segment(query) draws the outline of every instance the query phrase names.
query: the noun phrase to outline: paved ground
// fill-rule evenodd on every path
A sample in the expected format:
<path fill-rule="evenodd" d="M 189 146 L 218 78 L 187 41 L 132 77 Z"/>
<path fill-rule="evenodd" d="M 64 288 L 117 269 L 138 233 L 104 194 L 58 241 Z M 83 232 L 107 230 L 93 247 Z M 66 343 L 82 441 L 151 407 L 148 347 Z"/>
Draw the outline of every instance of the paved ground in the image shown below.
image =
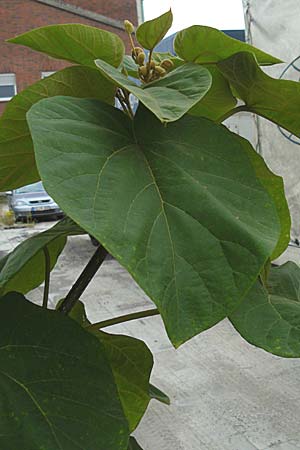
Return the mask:
<path fill-rule="evenodd" d="M 300 450 L 300 360 L 281 359 L 253 347 L 243 341 L 228 322 L 224 321 L 212 329 L 191 340 L 176 351 L 170 345 L 159 317 L 154 317 L 111 327 L 111 331 L 126 333 L 144 340 L 154 353 L 155 365 L 152 382 L 170 395 L 172 403 L 169 407 L 153 401 L 135 434 L 145 450 Z M 83 296 L 90 320 L 96 321 L 150 307 L 151 303 L 126 272 L 115 260 L 107 260 Z M 76 278 L 94 250 L 87 236 L 72 237 L 52 274 L 52 284 L 50 299 L 52 305 L 66 293 L 67 287 Z M 53 224 L 41 223 L 34 227 L 0 231 L 0 253 L 6 253 L 28 235 Z M 290 257 L 300 263 L 300 249 L 290 248 Z M 37 289 L 27 296 L 35 301 L 40 301 L 42 291 Z"/>

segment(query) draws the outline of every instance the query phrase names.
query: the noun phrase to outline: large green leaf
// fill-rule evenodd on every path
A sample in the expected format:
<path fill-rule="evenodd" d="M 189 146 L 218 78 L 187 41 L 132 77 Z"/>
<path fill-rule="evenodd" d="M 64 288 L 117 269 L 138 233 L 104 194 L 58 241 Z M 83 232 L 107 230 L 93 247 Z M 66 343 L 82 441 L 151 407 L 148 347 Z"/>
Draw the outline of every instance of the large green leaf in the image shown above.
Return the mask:
<path fill-rule="evenodd" d="M 258 179 L 247 151 L 236 136 L 224 127 L 202 118 L 188 116 L 165 127 L 146 108 L 140 108 L 134 122 L 116 109 L 98 101 L 57 97 L 44 100 L 33 106 L 28 115 L 39 169 L 47 190 L 73 219 L 94 236 L 125 266 L 158 307 L 166 325 L 167 331 L 175 346 L 215 324 L 235 308 L 256 279 L 262 267 L 276 246 L 280 235 L 280 223 L 273 200 Z"/>
<path fill-rule="evenodd" d="M 257 177 L 272 198 L 277 211 L 277 215 L 280 222 L 280 226 L 281 232 L 276 246 L 271 256 L 271 260 L 278 258 L 286 249 L 289 243 L 290 239 L 291 218 L 286 198 L 285 196 L 284 185 L 282 177 L 276 175 L 270 171 L 263 158 L 256 153 L 254 153 L 251 144 L 244 138 L 237 136 L 248 155 L 253 165 Z"/>
<path fill-rule="evenodd" d="M 143 23 L 137 28 L 136 33 L 136 37 L 139 43 L 145 48 L 149 50 L 153 50 L 154 48 L 163 38 L 172 25 L 173 17 L 171 10 L 170 10 L 158 17 Z"/>
<path fill-rule="evenodd" d="M 267 286 L 268 291 L 258 282 L 250 291 L 240 306 L 234 313 L 230 315 L 230 319 L 237 330 L 248 342 L 262 348 L 271 353 L 285 357 L 300 357 L 300 269 L 295 263 L 289 262 L 278 268 L 271 268 Z"/>
<path fill-rule="evenodd" d="M 23 45 L 29 47 L 34 50 L 44 53 L 52 57 L 69 61 L 73 63 L 87 66 L 94 67 L 94 59 L 99 58 L 116 67 L 121 63 L 124 53 L 124 45 L 120 37 L 113 33 L 97 28 L 81 24 L 60 24 L 56 25 L 51 25 L 31 30 L 8 40 L 11 43 Z"/>
<path fill-rule="evenodd" d="M 129 443 L 128 450 L 143 450 L 141 446 L 138 443 L 135 438 L 131 436 L 129 440 Z"/>
<path fill-rule="evenodd" d="M 237 54 L 218 64 L 220 70 L 238 93 L 240 97 L 245 103 L 250 111 L 260 115 L 273 122 L 281 126 L 300 138 L 300 110 L 299 106 L 300 98 L 300 86 L 299 82 L 284 80 L 280 80 L 272 78 L 263 72 L 258 65 L 254 56 L 249 53 L 243 52 Z"/>
<path fill-rule="evenodd" d="M 90 331 L 98 338 L 105 351 L 113 372 L 121 403 L 128 422 L 130 431 L 134 430 L 143 416 L 151 398 L 165 400 L 167 396 L 154 386 L 150 385 L 149 380 L 153 365 L 153 358 L 151 352 L 143 341 L 124 335 L 116 335 L 105 333 L 99 330 L 91 329 Z M 70 317 L 75 320 L 84 327 L 88 327 L 90 324 L 85 312 L 84 304 L 79 301 L 71 311 Z M 156 395 L 151 395 L 149 391 L 153 391 Z"/>
<path fill-rule="evenodd" d="M 27 301 L 20 293 L 10 293 L 0 299 L 0 448 L 7 450 L 25 449 L 62 450 L 86 449 L 127 450 L 129 432 L 119 399 L 112 372 L 103 348 L 94 336 L 84 330 L 72 320 L 58 312 L 43 309 Z"/>
<path fill-rule="evenodd" d="M 68 235 L 86 233 L 70 219 L 64 219 L 53 227 L 42 233 L 37 234 L 21 243 L 10 253 L 5 257 L 3 267 L 0 260 L 0 296 L 8 292 L 14 290 L 22 293 L 26 293 L 38 286 L 45 280 L 45 258 L 43 249 L 46 247 L 48 250 L 50 258 L 50 266 L 51 270 L 55 265 L 58 257 L 64 248 L 66 241 Z"/>
<path fill-rule="evenodd" d="M 225 59 L 239 52 L 249 52 L 255 55 L 260 65 L 268 65 L 282 62 L 282 61 L 248 44 L 235 39 L 216 29 L 206 26 L 194 25 L 177 33 L 174 43 L 174 48 L 179 57 L 187 61 L 201 64 L 216 63 Z"/>
<path fill-rule="evenodd" d="M 217 67 L 213 66 L 209 66 L 207 67 L 212 77 L 212 83 L 210 89 L 206 94 L 189 112 L 189 114 L 205 117 L 216 121 L 235 106 L 237 102 L 237 100 L 233 95 L 229 84 L 225 77 L 221 74 Z"/>
<path fill-rule="evenodd" d="M 177 120 L 181 117 L 206 94 L 210 87 L 211 83 L 211 77 L 208 70 L 195 64 L 186 64 L 174 70 L 163 78 L 142 87 L 137 86 L 136 84 L 111 66 L 100 60 L 96 60 L 96 64 L 103 74 L 112 82 L 121 87 L 126 89 L 133 94 L 151 111 L 163 122 L 169 122 Z"/>
<path fill-rule="evenodd" d="M 102 76 L 97 69 L 91 69 L 87 67 L 73 66 L 58 72 L 34 84 L 18 94 L 10 101 L 0 119 L 0 191 L 10 190 L 24 185 L 32 183 L 40 179 L 36 166 L 35 161 L 32 141 L 26 119 L 26 113 L 33 104 L 44 98 L 59 95 L 88 98 L 96 98 L 112 104 L 114 100 L 115 86 Z"/>

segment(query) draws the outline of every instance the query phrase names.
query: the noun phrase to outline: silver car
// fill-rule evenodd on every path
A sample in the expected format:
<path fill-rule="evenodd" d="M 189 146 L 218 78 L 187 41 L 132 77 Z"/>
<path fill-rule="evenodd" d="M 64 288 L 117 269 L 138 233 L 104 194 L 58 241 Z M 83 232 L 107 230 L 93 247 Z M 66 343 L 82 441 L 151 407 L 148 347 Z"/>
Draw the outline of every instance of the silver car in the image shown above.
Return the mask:
<path fill-rule="evenodd" d="M 63 217 L 63 212 L 45 190 L 41 181 L 36 183 L 32 184 L 7 192 L 8 198 L 8 203 L 9 207 L 14 213 L 16 220 L 21 220 L 25 221 L 30 218 L 35 219 L 39 217 L 54 216 L 57 218 Z"/>

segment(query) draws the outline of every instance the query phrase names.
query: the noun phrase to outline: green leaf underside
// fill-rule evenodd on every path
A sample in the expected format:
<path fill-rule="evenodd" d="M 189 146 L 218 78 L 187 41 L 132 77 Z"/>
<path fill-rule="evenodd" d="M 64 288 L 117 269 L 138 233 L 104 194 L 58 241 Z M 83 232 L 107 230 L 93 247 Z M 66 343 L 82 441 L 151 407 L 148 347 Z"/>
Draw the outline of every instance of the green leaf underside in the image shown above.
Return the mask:
<path fill-rule="evenodd" d="M 4 262 L 3 267 L 0 260 L 0 294 L 1 296 L 10 291 L 15 290 L 24 294 L 38 286 L 44 281 L 45 275 L 45 258 L 43 248 L 47 247 L 50 258 L 50 266 L 52 270 L 56 263 L 58 257 L 64 248 L 66 241 L 68 235 L 86 233 L 71 220 L 67 218 L 58 223 L 53 227 L 42 233 L 37 234 L 19 244 L 13 251 L 4 257 Z"/>
<path fill-rule="evenodd" d="M 126 450 L 128 441 L 128 428 L 118 396 L 112 373 L 103 349 L 98 341 L 72 320 L 57 312 L 43 309 L 27 301 L 21 294 L 11 293 L 0 299 L 0 417 L 0 448 L 7 450 L 25 449 L 62 450 L 89 449 Z"/>
<path fill-rule="evenodd" d="M 217 121 L 221 117 L 227 112 L 231 110 L 237 104 L 237 99 L 233 95 L 231 91 L 230 86 L 227 80 L 215 66 L 206 66 L 212 77 L 212 83 L 210 89 L 202 99 L 190 110 L 189 109 L 189 114 L 197 116 L 205 117 L 211 120 Z"/>
<path fill-rule="evenodd" d="M 225 59 L 239 52 L 249 52 L 255 55 L 260 65 L 268 65 L 280 63 L 282 61 L 248 44 L 235 39 L 216 29 L 206 26 L 194 25 L 177 33 L 174 43 L 174 48 L 177 55 L 186 61 L 202 64 L 211 63 L 216 63 Z"/>
<path fill-rule="evenodd" d="M 272 260 L 278 258 L 286 249 L 289 243 L 290 239 L 291 218 L 284 190 L 284 185 L 282 177 L 275 175 L 267 166 L 263 158 L 255 153 L 254 155 L 252 146 L 247 140 L 237 136 L 247 152 L 252 163 L 257 177 L 272 198 L 277 211 L 277 215 L 280 222 L 280 226 L 281 232 L 276 246 L 270 258 Z"/>
<path fill-rule="evenodd" d="M 134 95 L 151 111 L 163 122 L 169 122 L 177 120 L 181 117 L 206 94 L 210 87 L 211 83 L 211 76 L 207 69 L 194 64 L 187 64 L 173 71 L 161 79 L 144 86 L 144 88 L 138 86 L 117 70 L 111 66 L 100 60 L 96 60 L 96 65 L 107 78 L 118 86 L 126 89 Z"/>
<path fill-rule="evenodd" d="M 163 38 L 172 25 L 173 17 L 171 10 L 154 19 L 147 21 L 143 23 L 137 28 L 136 32 L 136 36 L 137 40 L 145 49 L 152 50 Z"/>
<path fill-rule="evenodd" d="M 122 406 L 129 425 L 129 430 L 133 431 L 137 426 L 144 414 L 151 398 L 149 395 L 149 380 L 153 365 L 153 358 L 150 351 L 144 342 L 126 335 L 118 335 L 108 334 L 100 331 L 96 332 L 92 332 L 100 341 L 104 347 L 114 375 Z"/>
<path fill-rule="evenodd" d="M 34 29 L 23 34 L 17 36 L 8 40 L 11 43 L 23 45 L 40 52 L 45 53 L 52 57 L 69 61 L 73 63 L 88 66 L 94 68 L 94 59 L 99 58 L 116 67 L 121 63 L 124 53 L 124 44 L 120 37 L 113 33 L 97 28 L 81 24 L 60 24 L 58 25 L 52 25 Z"/>
<path fill-rule="evenodd" d="M 268 283 L 268 293 L 265 289 L 258 281 L 245 298 L 240 307 L 229 317 L 237 331 L 250 343 L 278 356 L 300 358 L 300 269 L 294 262 L 289 262 L 277 268 L 271 268 Z"/>
<path fill-rule="evenodd" d="M 131 436 L 129 440 L 129 443 L 128 450 L 143 450 L 141 446 L 138 443 L 135 438 Z"/>
<path fill-rule="evenodd" d="M 280 80 L 272 78 L 263 72 L 257 64 L 254 56 L 248 53 L 243 52 L 235 55 L 228 59 L 219 63 L 218 66 L 221 71 L 238 93 L 240 98 L 244 101 L 251 111 L 281 126 L 300 138 L 300 110 L 299 106 L 300 98 L 300 86 L 299 82 L 286 80 Z"/>
<path fill-rule="evenodd" d="M 159 308 L 172 342 L 176 346 L 221 320 L 236 307 L 253 283 L 267 258 L 272 254 L 280 234 L 280 226 L 275 207 L 267 192 L 256 178 L 254 169 L 247 153 L 233 133 L 205 119 L 188 116 L 165 127 L 148 111 L 141 107 L 133 122 L 120 111 L 97 101 L 57 97 L 44 100 L 33 106 L 28 115 L 39 168 L 47 190 L 58 202 L 68 215 L 99 240 L 127 269 Z"/>
<path fill-rule="evenodd" d="M 88 98 L 95 98 L 110 103 L 114 103 L 115 86 L 102 76 L 97 69 L 91 69 L 87 67 L 73 66 L 57 72 L 51 76 L 37 82 L 15 96 L 8 104 L 5 111 L 0 118 L 0 191 L 10 190 L 39 180 L 40 178 L 36 167 L 32 141 L 26 119 L 26 114 L 32 105 L 42 99 L 58 95 Z"/>
<path fill-rule="evenodd" d="M 152 399 L 155 399 L 167 405 L 170 405 L 170 398 L 162 391 L 155 386 L 151 384 L 150 383 L 149 390 L 149 394 Z"/>
<path fill-rule="evenodd" d="M 138 67 L 139 67 L 134 61 L 131 55 L 125 55 L 122 62 L 121 66 L 120 65 L 119 70 L 123 68 L 122 67 L 125 68 L 129 76 L 133 77 L 137 79 L 138 79 Z"/>
<path fill-rule="evenodd" d="M 151 353 L 145 343 L 137 339 L 124 335 L 115 335 L 96 330 L 91 330 L 91 332 L 101 343 L 106 352 L 107 359 L 109 360 L 114 376 L 124 413 L 128 421 L 130 433 L 134 430 L 143 416 L 152 397 L 149 393 L 150 388 L 149 381 L 150 376 L 153 365 L 153 358 Z M 70 313 L 70 317 L 75 320 L 84 327 L 90 324 L 86 315 L 84 305 L 81 301 L 77 303 Z M 160 392 L 158 388 L 152 387 Z"/>

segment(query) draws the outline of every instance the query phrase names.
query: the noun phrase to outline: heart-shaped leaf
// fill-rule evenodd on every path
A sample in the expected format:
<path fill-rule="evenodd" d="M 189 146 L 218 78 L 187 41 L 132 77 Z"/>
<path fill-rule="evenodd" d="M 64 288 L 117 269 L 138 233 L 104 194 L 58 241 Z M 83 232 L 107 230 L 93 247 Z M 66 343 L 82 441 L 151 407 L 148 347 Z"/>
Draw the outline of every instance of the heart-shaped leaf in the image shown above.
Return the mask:
<path fill-rule="evenodd" d="M 171 10 L 170 10 L 158 17 L 143 23 L 137 28 L 136 33 L 136 37 L 138 41 L 144 48 L 149 50 L 153 50 L 156 45 L 161 41 L 171 26 L 173 21 L 173 16 Z"/>
<path fill-rule="evenodd" d="M 73 219 L 94 236 L 123 264 L 158 307 L 166 325 L 167 331 L 175 346 L 213 325 L 235 309 L 257 277 L 262 267 L 276 247 L 280 234 L 280 223 L 273 200 L 257 178 L 253 165 L 239 138 L 224 127 L 204 119 L 190 116 L 165 126 L 144 108 L 140 108 L 133 122 L 117 109 L 97 101 L 57 97 L 44 100 L 33 106 L 27 116 L 33 138 L 38 166 L 47 190 Z M 253 159 L 256 154 L 253 148 Z"/>
<path fill-rule="evenodd" d="M 10 190 L 18 187 L 38 181 L 40 177 L 36 167 L 32 141 L 26 119 L 26 113 L 33 104 L 44 98 L 59 95 L 88 98 L 96 98 L 114 104 L 115 86 L 102 76 L 97 69 L 92 69 L 87 67 L 73 66 L 65 69 L 56 73 L 51 76 L 37 82 L 15 96 L 8 104 L 5 111 L 0 118 L 0 191 Z"/>
<path fill-rule="evenodd" d="M 211 84 L 211 77 L 208 70 L 195 64 L 186 64 L 174 70 L 161 79 L 144 86 L 143 88 L 138 86 L 117 70 L 111 66 L 100 60 L 96 60 L 96 65 L 107 78 L 118 86 L 126 89 L 134 95 L 151 111 L 163 122 L 169 122 L 177 120 L 181 117 L 201 99 L 209 89 Z"/>
<path fill-rule="evenodd" d="M 212 77 L 212 82 L 211 86 L 209 90 L 206 94 L 190 111 L 189 109 L 189 114 L 197 116 L 205 117 L 210 119 L 216 121 L 235 106 L 237 102 L 237 100 L 233 95 L 229 84 L 225 77 L 221 73 L 217 67 L 213 66 L 209 66 L 207 67 Z"/>
<path fill-rule="evenodd" d="M 7 42 L 26 46 L 32 49 L 46 54 L 52 57 L 69 61 L 73 63 L 87 66 L 94 67 L 94 59 L 99 58 L 116 67 L 121 63 L 124 53 L 124 45 L 120 37 L 115 34 L 105 30 L 81 24 L 60 24 L 58 25 L 51 25 L 31 30 L 8 40 Z"/>
<path fill-rule="evenodd" d="M 3 264 L 0 263 L 0 294 L 1 296 L 10 291 L 15 290 L 24 294 L 38 286 L 44 281 L 45 273 L 45 257 L 43 249 L 46 247 L 49 253 L 50 261 L 50 269 L 52 270 L 56 263 L 58 257 L 64 248 L 66 241 L 68 235 L 80 234 L 85 232 L 71 220 L 66 218 L 53 227 L 42 233 L 37 234 L 21 243 L 10 253 L 4 259 Z"/>
<path fill-rule="evenodd" d="M 177 33 L 174 43 L 174 49 L 178 56 L 186 61 L 202 64 L 212 63 L 216 63 L 225 59 L 239 52 L 249 52 L 255 55 L 260 65 L 269 65 L 283 62 L 281 60 L 266 53 L 248 44 L 235 39 L 216 29 L 206 26 L 194 25 Z"/>
<path fill-rule="evenodd" d="M 119 399 L 112 372 L 105 355 L 105 351 L 97 339 L 73 321 L 60 313 L 41 308 L 27 301 L 20 293 L 10 293 L 0 299 L 0 448 L 10 450 L 21 449 L 72 450 L 76 448 L 86 449 L 127 450 L 129 432 Z"/>
<path fill-rule="evenodd" d="M 255 113 L 281 126 L 300 138 L 300 111 L 299 107 L 300 97 L 300 86 L 299 82 L 284 80 L 280 80 L 272 78 L 263 72 L 258 65 L 255 58 L 252 54 L 243 52 L 235 55 L 226 60 L 219 63 L 218 67 L 234 88 L 245 103 L 250 111 Z"/>
<path fill-rule="evenodd" d="M 267 282 L 267 288 L 262 286 L 258 281 L 253 288 L 252 288 L 236 311 L 230 315 L 230 319 L 236 329 L 248 342 L 264 349 L 269 352 L 280 356 L 298 358 L 300 357 L 300 269 L 295 263 L 289 262 L 279 267 L 272 268 Z"/>

